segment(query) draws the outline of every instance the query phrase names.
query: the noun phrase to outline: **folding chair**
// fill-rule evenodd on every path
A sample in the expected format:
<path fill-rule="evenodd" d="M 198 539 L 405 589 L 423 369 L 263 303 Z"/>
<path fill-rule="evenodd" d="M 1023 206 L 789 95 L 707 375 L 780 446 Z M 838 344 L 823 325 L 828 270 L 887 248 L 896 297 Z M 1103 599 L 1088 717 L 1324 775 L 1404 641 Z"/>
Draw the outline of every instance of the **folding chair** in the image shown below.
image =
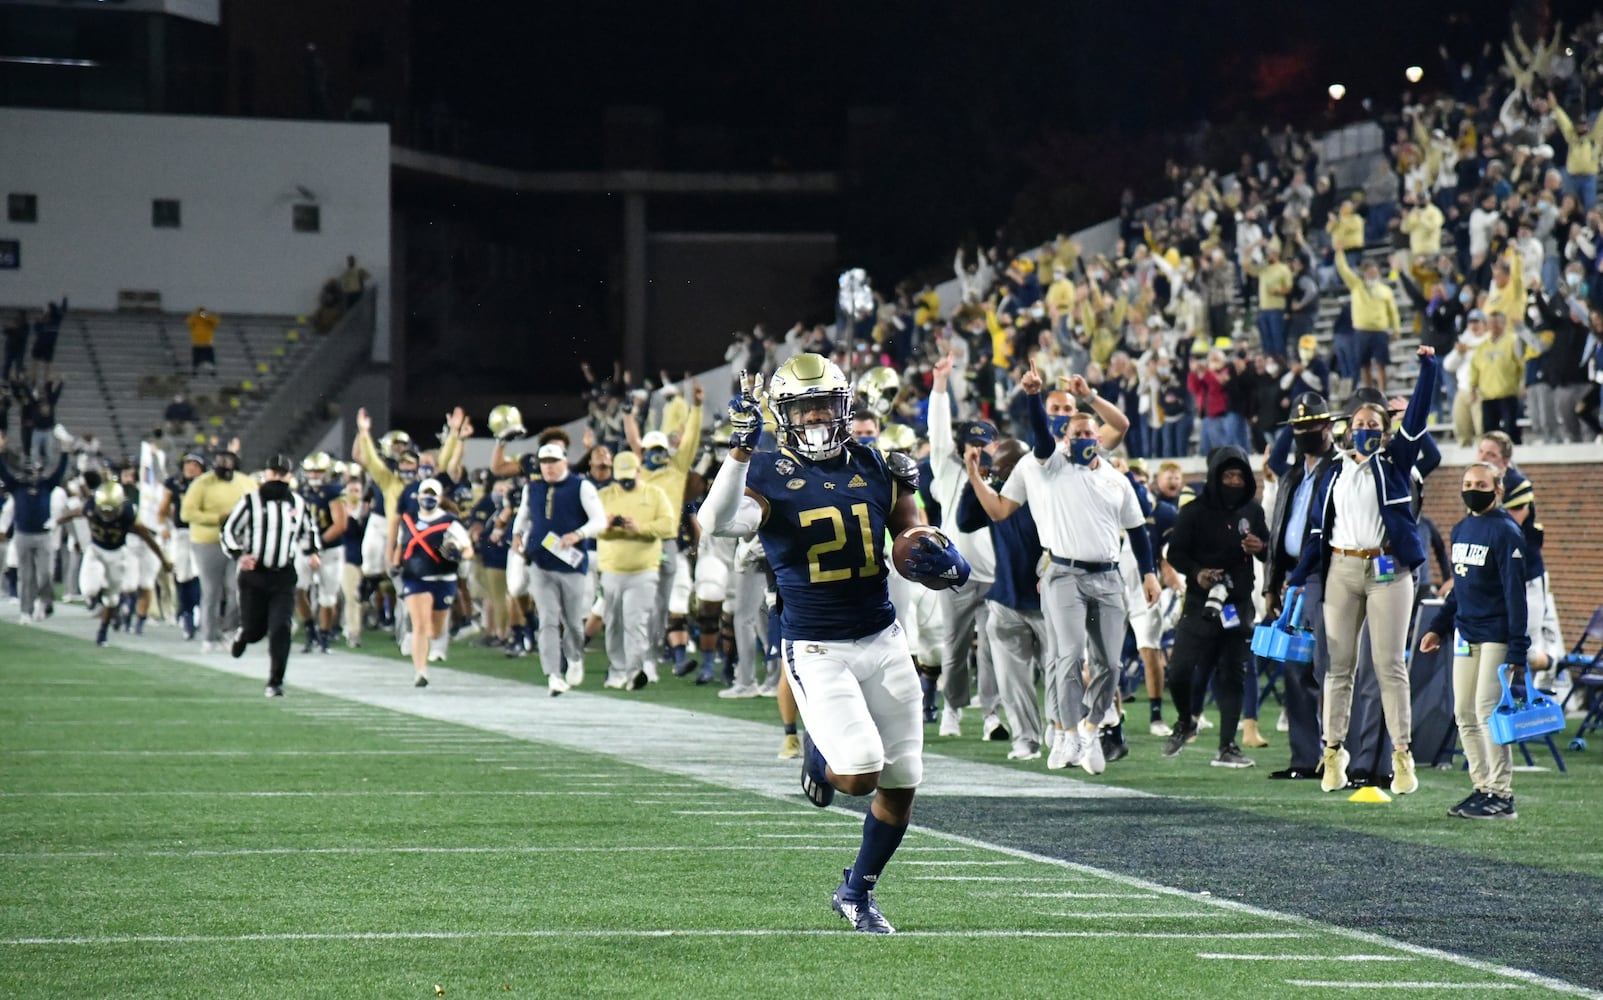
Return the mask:
<path fill-rule="evenodd" d="M 1580 705 L 1586 712 L 1576 734 L 1581 737 L 1590 731 L 1603 731 L 1603 607 L 1599 607 L 1594 613 L 1572 651 L 1559 660 L 1555 668 L 1570 671 L 1572 687 L 1564 702 L 1564 706 L 1568 711 L 1570 701 L 1580 694 Z M 1586 653 L 1585 648 L 1588 639 L 1596 640 L 1599 646 L 1591 653 Z"/>

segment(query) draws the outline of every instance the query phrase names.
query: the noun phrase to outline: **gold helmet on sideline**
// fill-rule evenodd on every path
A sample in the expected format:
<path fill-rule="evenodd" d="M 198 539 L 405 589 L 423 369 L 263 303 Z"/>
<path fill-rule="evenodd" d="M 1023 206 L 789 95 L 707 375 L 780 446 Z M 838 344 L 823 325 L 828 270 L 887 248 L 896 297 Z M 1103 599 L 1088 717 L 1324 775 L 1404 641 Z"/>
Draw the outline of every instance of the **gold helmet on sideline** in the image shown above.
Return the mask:
<path fill-rule="evenodd" d="M 501 404 L 492 409 L 489 416 L 488 425 L 492 435 L 498 441 L 506 442 L 526 437 L 527 432 L 522 420 L 521 412 L 517 407 L 509 404 Z"/>
<path fill-rule="evenodd" d="M 405 431 L 397 430 L 392 430 L 383 435 L 379 441 L 380 449 L 383 456 L 394 458 L 405 452 L 413 449 L 413 441 Z"/>
<path fill-rule="evenodd" d="M 301 463 L 305 481 L 313 485 L 320 485 L 330 472 L 334 470 L 335 464 L 331 456 L 326 452 L 319 451 L 306 456 Z"/>
<path fill-rule="evenodd" d="M 838 365 L 819 354 L 802 352 L 780 366 L 769 381 L 768 398 L 779 428 L 780 443 L 805 459 L 816 461 L 825 460 L 838 455 L 850 434 L 851 387 Z M 803 419 L 805 413 L 825 409 L 829 415 L 825 423 L 806 423 Z"/>
<path fill-rule="evenodd" d="M 897 372 L 892 368 L 881 366 L 869 370 L 858 380 L 856 388 L 856 398 L 883 420 L 890 414 L 901 389 L 901 381 Z"/>
<path fill-rule="evenodd" d="M 126 504 L 126 494 L 121 484 L 115 481 L 108 480 L 102 482 L 95 490 L 93 496 L 93 504 L 97 510 L 109 514 L 119 510 Z"/>
<path fill-rule="evenodd" d="M 912 455 L 917 445 L 917 436 L 911 428 L 903 424 L 886 424 L 882 428 L 875 444 L 883 454 L 898 452 Z"/>

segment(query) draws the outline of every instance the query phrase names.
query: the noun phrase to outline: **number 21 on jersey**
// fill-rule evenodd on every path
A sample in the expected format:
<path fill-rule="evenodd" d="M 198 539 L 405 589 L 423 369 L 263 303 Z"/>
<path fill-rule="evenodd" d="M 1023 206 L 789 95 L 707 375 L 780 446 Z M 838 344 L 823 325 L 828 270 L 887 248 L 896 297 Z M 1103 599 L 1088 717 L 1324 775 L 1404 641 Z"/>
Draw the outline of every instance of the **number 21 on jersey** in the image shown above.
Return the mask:
<path fill-rule="evenodd" d="M 824 557 L 847 548 L 849 541 L 844 517 L 840 508 L 829 506 L 798 511 L 798 522 L 802 529 L 821 522 L 829 525 L 831 537 L 810 546 L 807 551 L 810 584 L 839 582 L 851 579 L 855 575 L 862 577 L 874 577 L 879 571 L 875 554 L 874 536 L 867 503 L 855 503 L 850 508 L 850 513 L 856 518 L 862 545 L 863 565 L 857 566 L 854 558 L 848 558 L 848 565 L 827 569 L 823 567 Z"/>

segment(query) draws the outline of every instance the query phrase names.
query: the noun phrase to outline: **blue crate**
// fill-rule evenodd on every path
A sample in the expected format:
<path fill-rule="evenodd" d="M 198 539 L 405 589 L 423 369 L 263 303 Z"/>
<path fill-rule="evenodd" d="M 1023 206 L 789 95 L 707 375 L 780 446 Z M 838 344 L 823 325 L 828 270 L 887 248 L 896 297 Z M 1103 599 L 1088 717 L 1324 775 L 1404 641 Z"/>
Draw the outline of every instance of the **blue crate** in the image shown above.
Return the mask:
<path fill-rule="evenodd" d="M 1528 700 L 1515 700 L 1509 681 L 1510 667 L 1506 664 L 1499 668 L 1503 686 L 1502 698 L 1488 720 L 1488 726 L 1493 742 L 1505 745 L 1538 738 L 1563 730 L 1566 725 L 1562 707 L 1537 689 L 1528 667 L 1525 671 L 1525 690 Z"/>
<path fill-rule="evenodd" d="M 1280 616 L 1273 622 L 1261 624 L 1255 627 L 1251 644 L 1252 652 L 1256 655 L 1271 660 L 1295 664 L 1311 663 L 1314 659 L 1316 642 L 1314 632 L 1301 624 L 1303 589 L 1299 587 L 1288 592 Z"/>

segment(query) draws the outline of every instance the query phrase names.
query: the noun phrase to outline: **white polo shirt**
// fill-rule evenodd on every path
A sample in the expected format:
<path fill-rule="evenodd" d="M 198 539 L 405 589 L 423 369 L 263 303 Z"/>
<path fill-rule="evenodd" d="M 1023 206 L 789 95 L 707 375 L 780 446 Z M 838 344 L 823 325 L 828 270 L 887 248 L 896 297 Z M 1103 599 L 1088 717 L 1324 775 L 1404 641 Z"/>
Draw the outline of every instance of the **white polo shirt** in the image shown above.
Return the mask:
<path fill-rule="evenodd" d="M 1095 468 L 1075 465 L 1060 448 L 1044 465 L 1029 455 L 1018 462 L 1000 494 L 1020 504 L 1029 503 L 1043 545 L 1054 557 L 1085 562 L 1116 563 L 1119 559 L 1121 542 L 1126 531 L 1146 526 L 1133 486 L 1107 460 L 1098 458 Z"/>
<path fill-rule="evenodd" d="M 1354 461 L 1346 452 L 1342 452 L 1340 474 L 1332 485 L 1330 502 L 1334 507 L 1335 518 L 1328 544 L 1333 548 L 1355 551 L 1384 548 L 1386 534 L 1381 512 L 1374 471 L 1367 464 Z"/>

